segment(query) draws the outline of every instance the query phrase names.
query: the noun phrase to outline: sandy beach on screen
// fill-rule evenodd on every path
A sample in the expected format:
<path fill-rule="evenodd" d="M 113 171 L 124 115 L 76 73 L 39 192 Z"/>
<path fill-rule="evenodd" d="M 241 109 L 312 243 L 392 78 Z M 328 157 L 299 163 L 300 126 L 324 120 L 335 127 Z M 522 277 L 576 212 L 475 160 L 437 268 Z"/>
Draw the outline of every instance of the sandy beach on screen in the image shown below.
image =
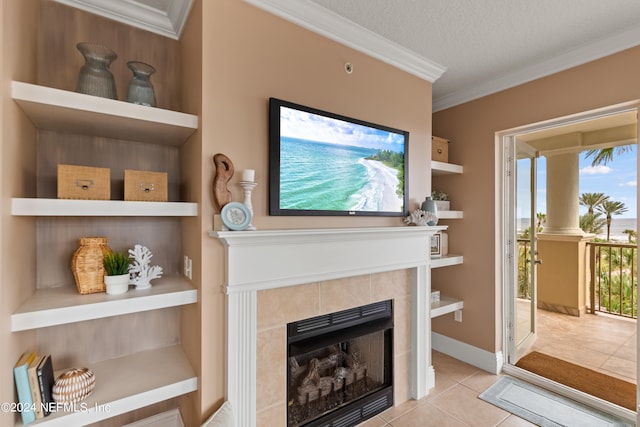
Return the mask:
<path fill-rule="evenodd" d="M 398 172 L 396 169 L 386 166 L 382 162 L 375 160 L 364 160 L 364 162 L 374 173 L 374 179 L 378 180 L 378 184 L 383 188 L 383 196 L 381 202 L 381 210 L 391 212 L 400 212 L 403 208 L 403 200 L 395 193 L 399 182 L 399 180 L 397 176 Z"/>

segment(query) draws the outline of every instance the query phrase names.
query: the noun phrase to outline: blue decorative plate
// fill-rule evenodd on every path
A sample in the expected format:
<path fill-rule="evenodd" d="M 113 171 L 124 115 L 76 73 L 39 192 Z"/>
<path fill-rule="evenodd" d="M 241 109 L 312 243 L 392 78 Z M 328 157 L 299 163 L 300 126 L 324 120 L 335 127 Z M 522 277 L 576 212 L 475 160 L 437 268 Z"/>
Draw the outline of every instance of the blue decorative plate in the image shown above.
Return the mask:
<path fill-rule="evenodd" d="M 230 202 L 223 207 L 221 211 L 221 217 L 225 226 L 231 230 L 239 231 L 240 230 L 244 230 L 251 224 L 251 214 L 247 207 L 243 203 L 237 202 Z"/>

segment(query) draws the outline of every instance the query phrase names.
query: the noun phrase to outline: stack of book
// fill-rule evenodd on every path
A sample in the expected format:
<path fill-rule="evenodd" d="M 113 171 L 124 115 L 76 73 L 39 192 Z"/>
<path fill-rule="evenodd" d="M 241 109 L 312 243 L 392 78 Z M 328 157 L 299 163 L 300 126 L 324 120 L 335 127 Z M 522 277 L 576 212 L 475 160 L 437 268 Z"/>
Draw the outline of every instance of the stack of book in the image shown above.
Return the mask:
<path fill-rule="evenodd" d="M 17 408 L 21 415 L 23 424 L 29 424 L 36 420 L 50 415 L 54 402 L 52 398 L 52 390 L 54 383 L 54 376 L 52 364 L 51 355 L 38 356 L 36 353 L 28 352 L 22 354 L 14 368 L 14 377 L 18 399 Z"/>

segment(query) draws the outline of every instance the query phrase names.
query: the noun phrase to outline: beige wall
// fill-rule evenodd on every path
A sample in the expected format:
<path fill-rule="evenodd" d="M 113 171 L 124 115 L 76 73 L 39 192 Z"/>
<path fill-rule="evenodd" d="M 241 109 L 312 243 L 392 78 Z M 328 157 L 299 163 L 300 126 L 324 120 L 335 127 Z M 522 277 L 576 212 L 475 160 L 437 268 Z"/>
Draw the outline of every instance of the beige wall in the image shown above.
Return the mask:
<path fill-rule="evenodd" d="M 214 154 L 223 153 L 230 157 L 237 171 L 229 186 L 236 201 L 243 200 L 238 177 L 243 169 L 255 169 L 257 185 L 252 198 L 255 215 L 253 223 L 260 229 L 387 226 L 402 225 L 401 218 L 364 218 L 268 217 L 268 97 L 275 97 L 329 111 L 410 131 L 410 160 L 409 191 L 413 209 L 424 199 L 431 183 L 425 167 L 430 158 L 429 143 L 431 132 L 431 84 L 369 57 L 303 29 L 238 0 L 219 0 L 214 2 L 203 1 L 202 104 L 202 239 L 202 265 L 193 267 L 200 269 L 203 282 L 201 295 L 202 313 L 202 412 L 207 415 L 220 404 L 224 396 L 225 300 L 221 287 L 224 282 L 224 250 L 219 242 L 207 237 L 208 231 L 212 229 L 214 212 L 210 193 Z M 353 74 L 345 74 L 344 62 L 351 62 L 355 68 Z"/>
<path fill-rule="evenodd" d="M 640 74 L 640 46 L 590 63 L 449 109 L 433 113 L 433 134 L 450 139 L 450 161 L 464 165 L 464 174 L 458 177 L 434 180 L 434 186 L 451 193 L 463 206 L 465 219 L 459 222 L 450 222 L 450 252 L 464 254 L 464 265 L 433 272 L 434 283 L 442 282 L 441 291 L 465 300 L 463 323 L 457 323 L 447 317 L 433 321 L 434 330 L 456 339 L 492 352 L 501 350 L 501 288 L 496 267 L 496 217 L 500 212 L 495 208 L 496 198 L 495 132 L 633 100 L 640 99 L 640 86 L 637 79 Z"/>
<path fill-rule="evenodd" d="M 10 216 L 11 197 L 20 194 L 35 196 L 35 155 L 36 133 L 29 121 L 10 97 L 10 80 L 34 81 L 35 77 L 36 34 L 33 30 L 36 25 L 36 0 L 0 2 L 1 54 L 0 63 L 1 67 L 2 95 L 0 110 L 0 170 L 2 186 L 0 232 L 1 254 L 11 254 L 0 258 L 0 340 L 2 347 L 0 354 L 0 367 L 4 381 L 0 386 L 0 402 L 14 402 L 14 386 L 10 373 L 21 352 L 29 348 L 35 337 L 34 331 L 17 334 L 10 332 L 10 316 L 33 291 L 32 286 L 35 282 L 35 234 L 34 219 Z M 0 425 L 14 425 L 16 413 L 0 413 Z"/>

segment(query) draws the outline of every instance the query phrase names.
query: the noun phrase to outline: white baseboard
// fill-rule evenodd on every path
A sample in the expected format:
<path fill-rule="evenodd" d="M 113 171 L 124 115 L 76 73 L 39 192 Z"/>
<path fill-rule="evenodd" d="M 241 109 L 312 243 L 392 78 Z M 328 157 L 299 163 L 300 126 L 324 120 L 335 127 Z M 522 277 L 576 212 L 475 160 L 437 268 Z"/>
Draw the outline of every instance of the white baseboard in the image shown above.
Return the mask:
<path fill-rule="evenodd" d="M 143 419 L 138 421 L 127 425 L 122 427 L 142 427 L 146 426 L 161 427 L 184 427 L 184 425 L 180 413 L 178 409 L 174 409 Z"/>
<path fill-rule="evenodd" d="M 501 372 L 504 361 L 502 352 L 493 353 L 470 345 L 465 343 L 434 332 L 432 332 L 431 339 L 432 349 L 448 355 L 452 357 L 496 375 Z"/>

